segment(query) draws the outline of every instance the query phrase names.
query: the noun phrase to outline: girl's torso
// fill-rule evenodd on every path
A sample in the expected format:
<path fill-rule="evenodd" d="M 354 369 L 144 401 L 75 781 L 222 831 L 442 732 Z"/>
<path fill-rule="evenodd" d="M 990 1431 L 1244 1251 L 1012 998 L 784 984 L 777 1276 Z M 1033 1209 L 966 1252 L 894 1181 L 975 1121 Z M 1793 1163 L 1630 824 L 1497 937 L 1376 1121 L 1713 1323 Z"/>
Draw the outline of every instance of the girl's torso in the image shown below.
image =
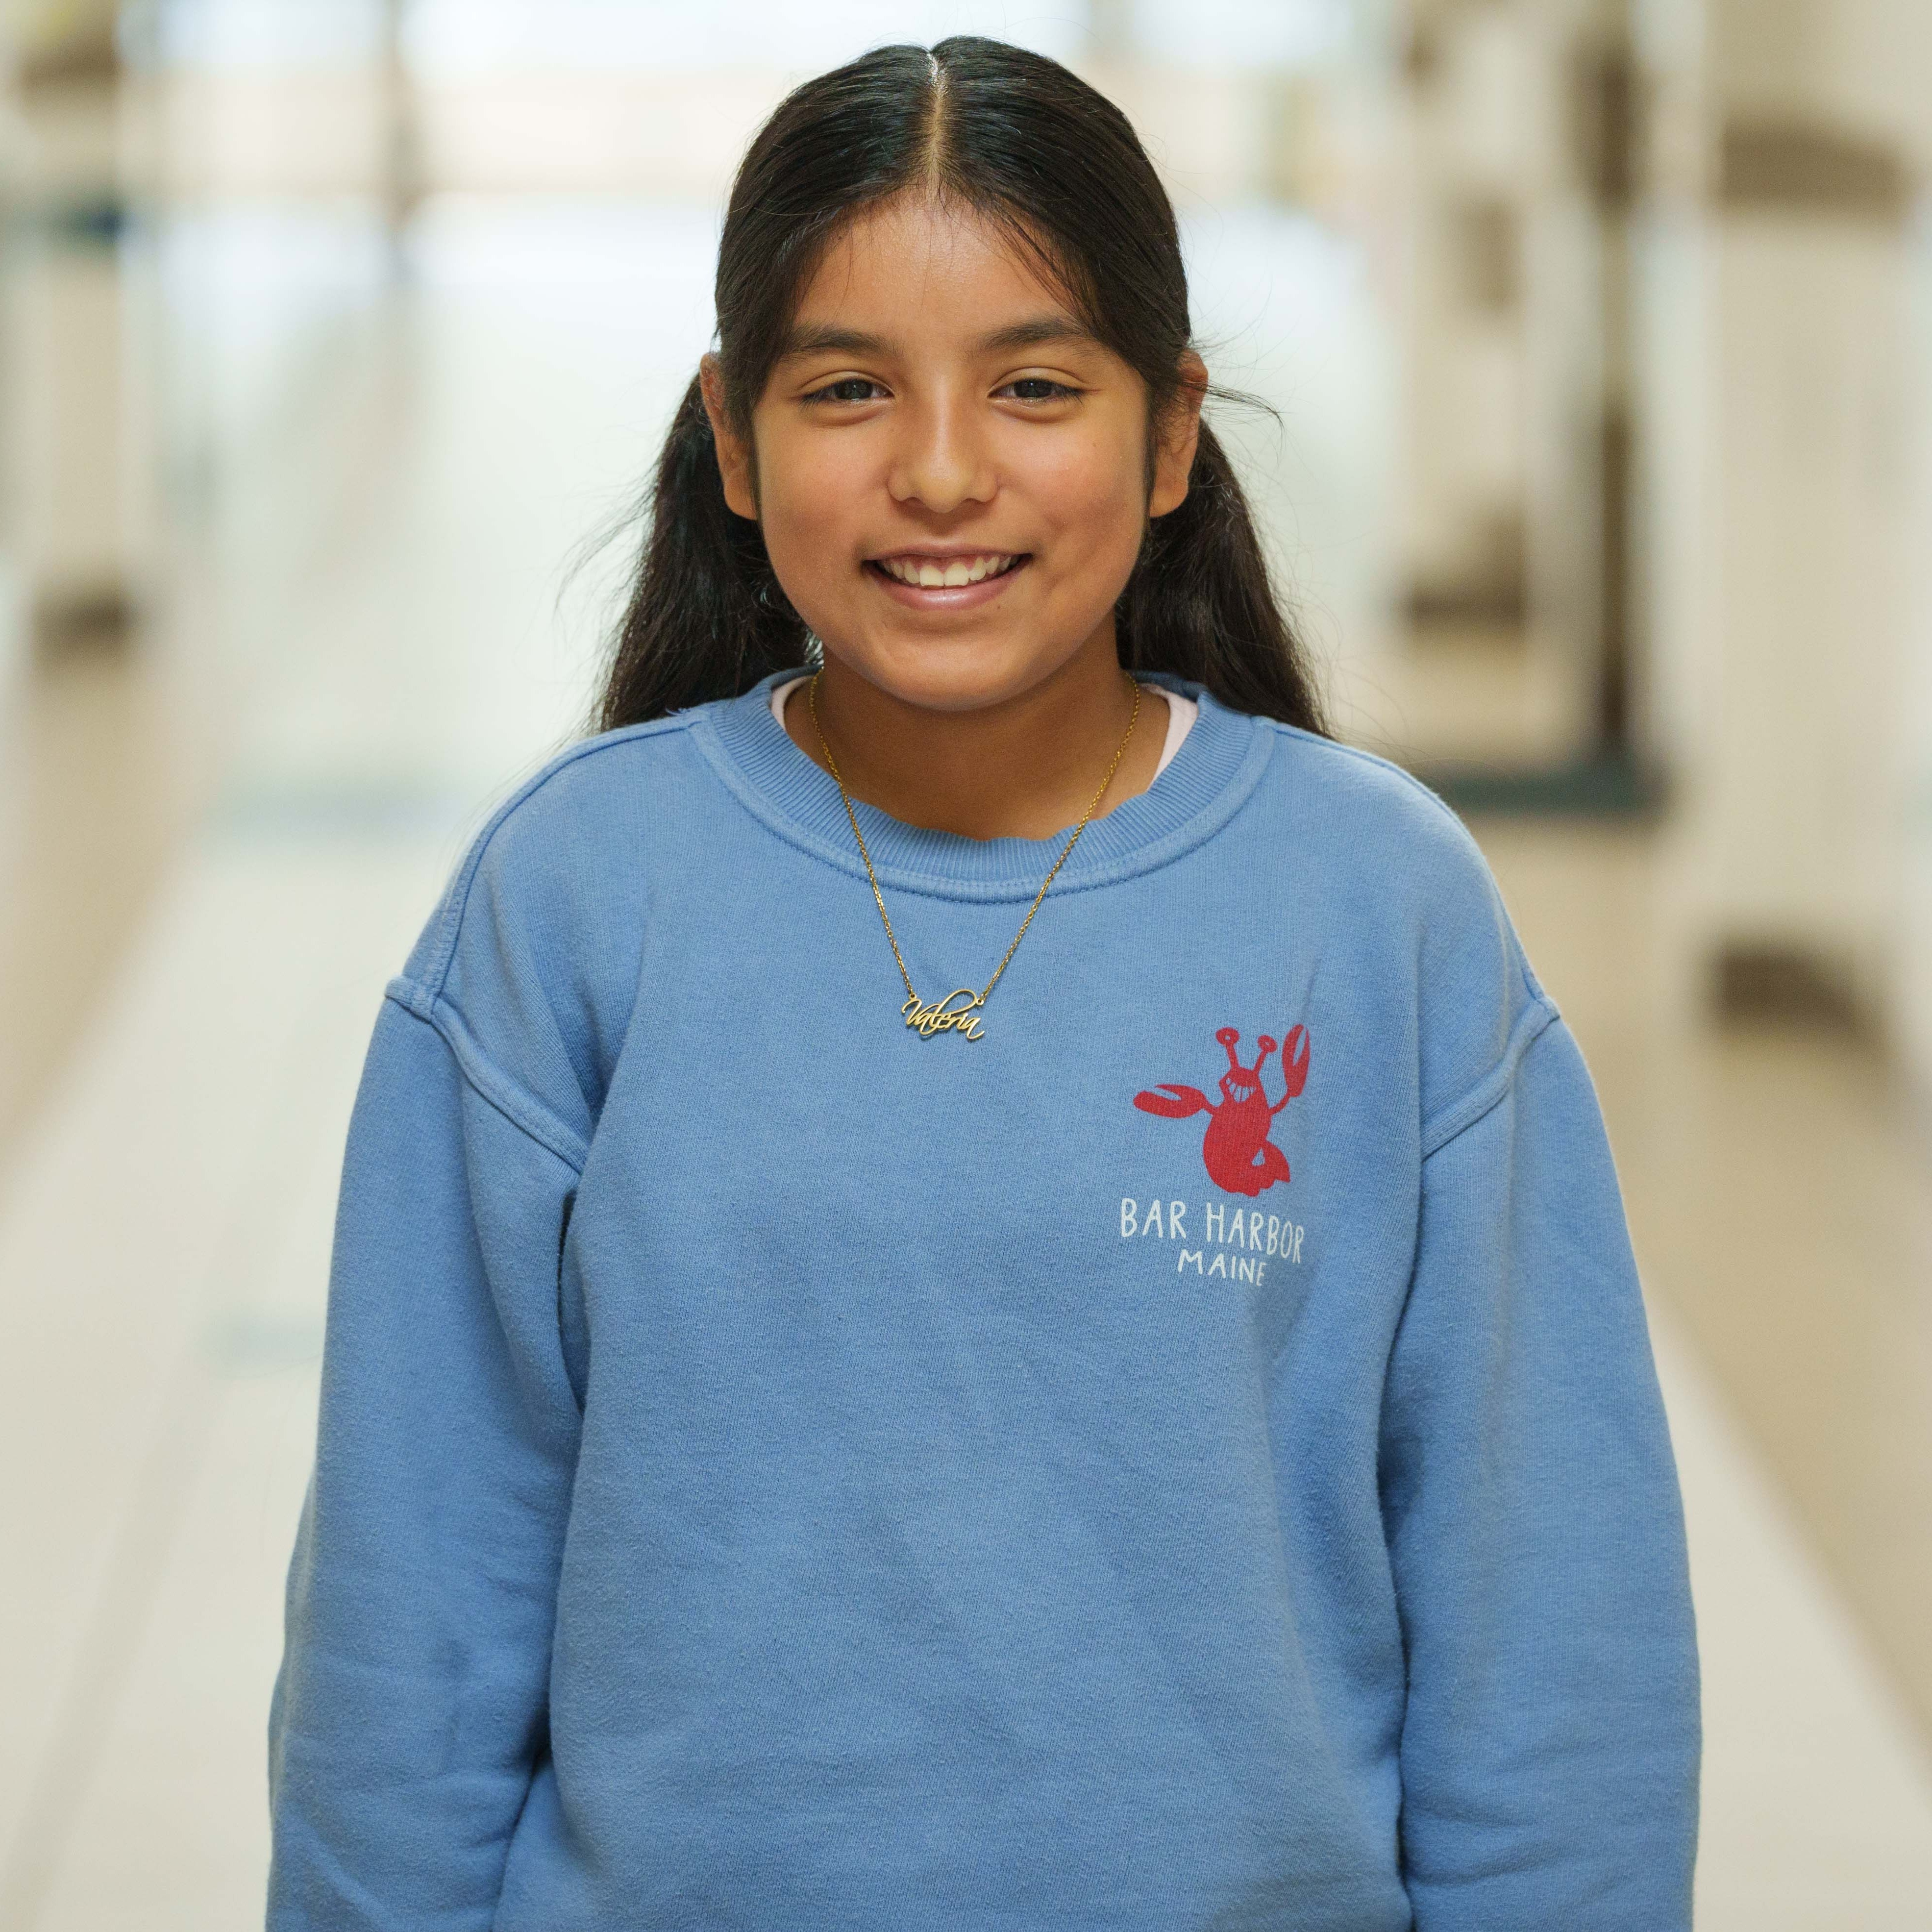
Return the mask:
<path fill-rule="evenodd" d="M 1153 788 L 1091 825 L 982 1014 L 983 1040 L 916 1034 L 832 782 L 788 741 L 765 689 L 586 748 L 508 815 L 412 971 L 581 1157 L 556 1180 L 560 1228 L 554 1344 L 581 1418 L 574 1496 L 557 1582 L 549 1750 L 512 1845 L 498 1925 L 1180 1926 L 1402 1927 L 1409 1918 L 1396 1852 L 1404 1652 L 1377 1487 L 1380 1390 L 1414 1256 L 1420 1158 L 1434 1120 L 1492 1065 L 1535 999 L 1479 857 L 1440 805 L 1379 761 L 1198 698 L 1199 714 Z M 872 815 L 862 820 L 908 964 L 922 994 L 982 982 L 1012 937 L 1058 842 L 961 840 Z"/>

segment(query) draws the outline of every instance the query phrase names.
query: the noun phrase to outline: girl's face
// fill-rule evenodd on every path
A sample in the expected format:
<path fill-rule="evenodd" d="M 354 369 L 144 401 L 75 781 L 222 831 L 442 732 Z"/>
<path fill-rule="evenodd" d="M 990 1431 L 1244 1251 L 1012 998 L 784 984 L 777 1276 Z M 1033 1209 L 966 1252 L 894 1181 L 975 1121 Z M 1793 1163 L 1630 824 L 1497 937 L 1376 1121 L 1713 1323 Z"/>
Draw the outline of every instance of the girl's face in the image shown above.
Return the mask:
<path fill-rule="evenodd" d="M 792 604 L 832 656 L 889 694 L 924 708 L 960 712 L 1001 703 L 1046 680 L 1087 646 L 1114 656 L 1112 609 L 1133 568 L 1148 517 L 1166 513 L 1185 497 L 1205 371 L 1190 354 L 1148 487 L 1148 389 L 1132 367 L 1088 334 L 1059 292 L 999 230 L 973 214 L 905 196 L 856 220 L 828 250 L 804 292 L 788 343 L 756 405 L 748 447 L 724 422 L 716 364 L 707 357 L 703 375 L 730 508 L 759 521 L 775 572 Z"/>

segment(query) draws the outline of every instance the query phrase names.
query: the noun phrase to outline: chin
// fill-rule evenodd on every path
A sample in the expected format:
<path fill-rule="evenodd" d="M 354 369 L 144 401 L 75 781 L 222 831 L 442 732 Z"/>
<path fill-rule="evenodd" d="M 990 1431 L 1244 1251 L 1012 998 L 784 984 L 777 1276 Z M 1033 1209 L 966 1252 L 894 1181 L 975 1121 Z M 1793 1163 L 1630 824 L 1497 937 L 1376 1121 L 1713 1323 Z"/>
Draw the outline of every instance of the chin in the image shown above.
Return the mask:
<path fill-rule="evenodd" d="M 829 653 L 876 688 L 904 704 L 935 711 L 962 712 L 985 708 L 1014 700 L 1049 680 L 1079 655 L 1089 633 L 1064 641 L 1022 641 L 1010 636 L 874 635 L 854 649 L 831 646 Z"/>
<path fill-rule="evenodd" d="M 1018 697 L 1052 674 L 1072 652 L 1043 656 L 998 643 L 922 639 L 890 643 L 856 652 L 832 648 L 830 654 L 878 689 L 903 704 L 929 710 L 961 712 L 985 708 Z"/>

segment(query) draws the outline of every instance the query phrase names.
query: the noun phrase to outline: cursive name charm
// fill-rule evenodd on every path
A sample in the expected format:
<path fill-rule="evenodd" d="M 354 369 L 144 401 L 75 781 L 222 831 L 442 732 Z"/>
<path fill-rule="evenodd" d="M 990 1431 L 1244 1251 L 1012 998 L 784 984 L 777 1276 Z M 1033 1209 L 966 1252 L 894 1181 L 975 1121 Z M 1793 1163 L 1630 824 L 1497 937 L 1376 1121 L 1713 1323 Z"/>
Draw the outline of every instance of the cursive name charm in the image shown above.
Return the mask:
<path fill-rule="evenodd" d="M 956 1032 L 967 1040 L 978 1040 L 985 1037 L 975 1010 L 982 1004 L 983 995 L 975 994 L 970 988 L 961 988 L 937 1003 L 922 1004 L 916 994 L 911 994 L 901 1008 L 907 1027 L 916 1029 L 922 1038 L 929 1038 L 937 1033 Z M 965 1005 L 956 1006 L 952 1003 L 964 1000 Z"/>
<path fill-rule="evenodd" d="M 976 994 L 970 987 L 958 988 L 938 1003 L 922 1004 L 916 992 L 892 925 L 870 854 L 848 790 L 818 721 L 817 692 L 823 666 L 808 683 L 808 700 L 824 764 L 836 781 L 888 942 L 908 996 L 901 1010 L 906 1024 L 927 1040 L 937 1033 L 954 1032 L 970 1040 L 985 1037 L 976 1015 L 1001 977 L 1025 935 L 1047 892 L 1094 815 L 1127 748 L 1142 707 L 1142 686 L 1124 670 L 1133 694 L 1128 724 L 1099 788 L 1042 883 L 1017 932 L 986 986 Z"/>

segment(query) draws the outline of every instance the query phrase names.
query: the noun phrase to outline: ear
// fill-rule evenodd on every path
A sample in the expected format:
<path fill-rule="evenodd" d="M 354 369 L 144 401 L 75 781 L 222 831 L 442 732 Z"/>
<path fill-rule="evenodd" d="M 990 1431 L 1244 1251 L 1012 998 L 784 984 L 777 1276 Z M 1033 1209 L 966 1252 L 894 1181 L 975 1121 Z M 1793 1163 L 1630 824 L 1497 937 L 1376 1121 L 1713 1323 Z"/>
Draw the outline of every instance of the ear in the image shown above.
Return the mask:
<path fill-rule="evenodd" d="M 712 434 L 727 507 L 739 516 L 755 521 L 758 512 L 750 447 L 732 428 L 725 408 L 722 370 L 716 356 L 707 352 L 701 359 L 699 374 L 703 400 Z"/>
<path fill-rule="evenodd" d="M 1180 389 L 1168 405 L 1157 438 L 1154 484 L 1148 508 L 1150 517 L 1159 517 L 1177 508 L 1188 494 L 1190 475 L 1198 444 L 1201 412 L 1208 382 L 1208 374 L 1202 358 L 1190 349 L 1180 359 Z"/>

